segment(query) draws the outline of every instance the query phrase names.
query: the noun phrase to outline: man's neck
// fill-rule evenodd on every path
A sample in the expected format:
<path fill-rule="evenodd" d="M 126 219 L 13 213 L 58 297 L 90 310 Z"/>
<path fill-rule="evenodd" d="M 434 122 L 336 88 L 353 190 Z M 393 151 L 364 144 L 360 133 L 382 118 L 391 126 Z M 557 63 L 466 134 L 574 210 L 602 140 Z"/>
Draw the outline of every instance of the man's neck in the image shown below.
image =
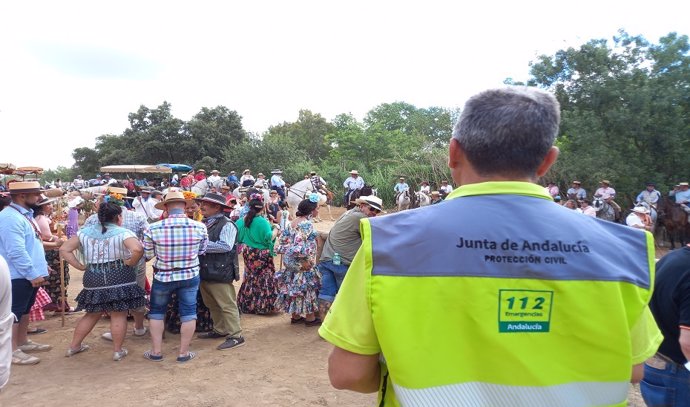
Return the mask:
<path fill-rule="evenodd" d="M 30 208 L 26 203 L 25 201 L 15 200 L 13 198 L 12 203 L 14 203 L 16 205 L 21 207 L 27 210 L 30 210 Z"/>

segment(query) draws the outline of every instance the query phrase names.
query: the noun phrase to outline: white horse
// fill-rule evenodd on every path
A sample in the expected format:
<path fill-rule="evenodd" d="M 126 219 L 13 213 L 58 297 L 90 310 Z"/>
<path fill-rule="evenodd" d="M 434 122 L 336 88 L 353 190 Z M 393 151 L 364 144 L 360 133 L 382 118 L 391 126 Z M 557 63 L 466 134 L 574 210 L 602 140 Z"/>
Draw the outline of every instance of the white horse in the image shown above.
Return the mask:
<path fill-rule="evenodd" d="M 404 210 L 409 209 L 411 201 L 410 198 L 410 194 L 409 189 L 407 189 L 397 195 L 396 198 L 396 203 L 398 212 Z"/>
<path fill-rule="evenodd" d="M 327 196 L 314 190 L 314 187 L 310 179 L 305 179 L 298 182 L 286 189 L 286 201 L 288 204 L 290 213 L 294 217 L 297 208 L 300 202 L 308 197 L 312 192 L 316 192 L 319 196 L 318 205 L 327 207 L 328 213 L 331 220 L 334 220 L 331 213 L 330 205 L 327 204 L 328 198 Z M 316 222 L 321 221 L 320 217 L 315 219 Z"/>
<path fill-rule="evenodd" d="M 420 191 L 416 191 L 418 192 L 415 192 L 416 200 L 417 198 L 418 207 L 422 207 L 430 205 L 431 201 L 431 198 L 425 193 Z"/>

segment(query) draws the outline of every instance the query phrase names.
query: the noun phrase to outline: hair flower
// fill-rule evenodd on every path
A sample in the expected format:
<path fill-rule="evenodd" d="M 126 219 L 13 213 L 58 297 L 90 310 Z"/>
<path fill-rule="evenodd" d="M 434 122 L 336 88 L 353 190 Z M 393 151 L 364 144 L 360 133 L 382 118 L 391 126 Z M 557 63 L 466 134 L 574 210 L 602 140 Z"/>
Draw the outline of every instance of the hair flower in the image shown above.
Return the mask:
<path fill-rule="evenodd" d="M 314 192 L 313 192 L 311 193 L 310 193 L 308 198 L 310 202 L 314 203 L 318 203 L 319 201 L 319 194 Z"/>
<path fill-rule="evenodd" d="M 250 195 L 250 200 L 258 200 L 263 202 L 264 197 L 263 196 L 262 194 L 258 193 L 254 193 Z"/>

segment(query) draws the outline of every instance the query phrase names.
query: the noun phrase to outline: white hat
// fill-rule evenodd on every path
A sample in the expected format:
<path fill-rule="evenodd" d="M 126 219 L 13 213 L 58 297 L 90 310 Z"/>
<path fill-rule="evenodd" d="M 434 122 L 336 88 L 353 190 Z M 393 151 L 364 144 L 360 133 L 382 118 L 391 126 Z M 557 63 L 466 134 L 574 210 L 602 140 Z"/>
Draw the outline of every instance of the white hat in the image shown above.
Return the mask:
<path fill-rule="evenodd" d="M 366 204 L 375 209 L 382 211 L 382 200 L 379 198 L 375 196 L 363 196 L 355 200 L 356 205 L 357 204 Z"/>
<path fill-rule="evenodd" d="M 82 197 L 78 196 L 69 201 L 68 204 L 68 208 L 74 208 L 83 203 L 84 201 L 84 199 Z"/>
<path fill-rule="evenodd" d="M 633 208 L 633 212 L 647 214 L 649 213 L 649 210 L 645 207 L 641 205 L 637 206 L 636 206 Z"/>
<path fill-rule="evenodd" d="M 357 170 L 353 170 L 349 172 L 351 173 L 349 174 L 354 174 L 359 175 L 358 171 Z"/>

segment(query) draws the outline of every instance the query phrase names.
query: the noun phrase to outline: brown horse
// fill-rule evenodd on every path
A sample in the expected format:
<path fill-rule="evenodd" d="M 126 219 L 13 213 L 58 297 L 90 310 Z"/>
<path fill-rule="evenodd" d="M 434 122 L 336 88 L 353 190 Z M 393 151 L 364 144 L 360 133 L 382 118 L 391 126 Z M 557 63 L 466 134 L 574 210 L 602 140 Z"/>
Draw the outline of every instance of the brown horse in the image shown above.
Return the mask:
<path fill-rule="evenodd" d="M 670 242 L 671 249 L 675 249 L 675 242 L 677 239 L 681 246 L 684 245 L 688 237 L 688 214 L 677 204 L 672 199 L 664 198 L 659 201 L 659 224 L 663 225 Z"/>

